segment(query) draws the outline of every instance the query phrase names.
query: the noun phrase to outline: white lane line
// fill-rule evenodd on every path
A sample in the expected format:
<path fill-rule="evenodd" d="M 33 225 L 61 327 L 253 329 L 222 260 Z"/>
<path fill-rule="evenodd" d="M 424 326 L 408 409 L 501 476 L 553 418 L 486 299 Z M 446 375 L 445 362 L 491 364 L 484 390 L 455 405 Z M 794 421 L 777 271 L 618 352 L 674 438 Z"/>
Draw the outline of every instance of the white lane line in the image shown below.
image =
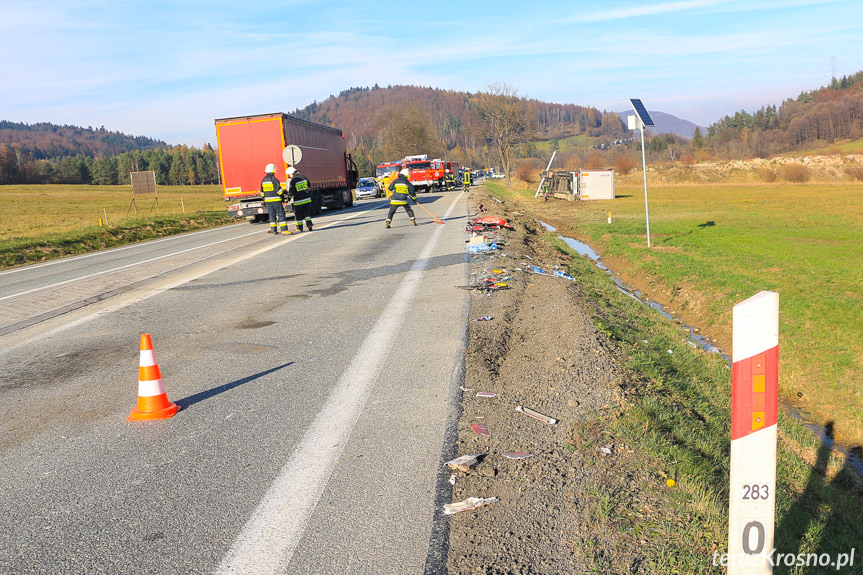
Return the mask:
<path fill-rule="evenodd" d="M 155 261 L 210 247 L 215 245 L 240 239 L 250 236 L 262 233 L 259 229 L 256 231 L 224 239 L 179 251 L 128 264 L 114 268 L 74 278 L 49 285 L 40 286 L 40 287 L 0 297 L 0 301 L 14 298 L 84 280 L 99 276 L 108 274 L 146 264 Z M 367 210 L 362 212 L 357 212 L 346 217 L 327 223 L 317 229 L 324 229 L 340 222 L 349 220 L 369 212 L 372 210 Z"/>
<path fill-rule="evenodd" d="M 99 272 L 94 273 L 51 284 L 5 296 L 0 297 L 0 301 L 17 297 L 49 289 L 95 277 L 112 273 L 163 259 L 206 248 L 223 243 L 232 241 L 260 233 L 259 231 L 249 233 L 221 240 L 175 252 L 128 264 Z"/>
<path fill-rule="evenodd" d="M 140 290 L 136 291 L 133 297 L 119 300 L 77 319 L 66 322 L 59 326 L 40 333 L 36 336 L 13 343 L 5 343 L 0 350 L 0 357 L 21 347 L 46 338 L 51 337 L 69 329 L 120 310 L 214 272 L 257 256 L 286 243 L 300 239 L 306 236 L 290 235 L 285 239 L 271 243 L 263 242 L 263 246 L 252 251 L 213 265 L 206 265 L 192 273 L 186 273 L 179 277 L 172 277 L 167 280 L 155 282 Z M 317 229 L 323 229 L 355 218 L 364 215 L 373 210 L 360 211 L 323 225 Z"/>
<path fill-rule="evenodd" d="M 306 525 L 324 490 L 334 467 L 360 414 L 418 287 L 442 232 L 442 228 L 437 228 L 394 294 L 325 404 L 257 507 L 218 568 L 216 574 L 234 574 L 265 575 L 280 572 L 288 565 L 305 529 Z M 463 193 L 459 193 L 450 206 L 445 217 L 449 217 Z"/>
<path fill-rule="evenodd" d="M 107 254 L 112 254 L 115 252 L 138 248 L 158 243 L 186 238 L 197 235 L 221 230 L 242 224 L 236 223 L 218 227 L 186 233 L 118 247 L 74 256 L 61 258 L 36 264 L 27 265 L 6 270 L 0 271 L 0 276 L 49 266 Z"/>

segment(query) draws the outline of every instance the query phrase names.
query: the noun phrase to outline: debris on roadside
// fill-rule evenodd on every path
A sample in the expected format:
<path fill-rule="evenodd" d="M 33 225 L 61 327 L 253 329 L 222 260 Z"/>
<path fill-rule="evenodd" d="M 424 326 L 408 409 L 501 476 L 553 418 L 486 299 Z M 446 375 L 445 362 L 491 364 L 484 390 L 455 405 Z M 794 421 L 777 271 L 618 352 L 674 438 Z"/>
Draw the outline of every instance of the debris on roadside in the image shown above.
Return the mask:
<path fill-rule="evenodd" d="M 493 398 L 497 396 L 497 394 L 492 392 L 478 392 L 475 397 L 489 398 Z"/>
<path fill-rule="evenodd" d="M 450 515 L 466 511 L 473 510 L 491 503 L 499 501 L 498 497 L 484 498 L 471 497 L 461 502 L 453 503 L 444 505 L 444 514 Z"/>
<path fill-rule="evenodd" d="M 493 317 L 489 315 L 485 315 L 485 316 L 479 318 L 478 317 L 476 321 L 490 321 L 494 319 Z"/>
<path fill-rule="evenodd" d="M 558 420 L 549 416 L 540 413 L 528 408 L 518 405 L 515 410 L 525 414 L 533 418 L 541 421 L 547 424 L 552 425 L 558 423 Z"/>
<path fill-rule="evenodd" d="M 479 459 L 483 454 L 475 454 L 473 455 L 463 455 L 445 463 L 447 465 L 452 469 L 455 469 L 463 472 L 467 472 L 479 463 Z"/>
<path fill-rule="evenodd" d="M 525 452 L 513 452 L 509 453 L 502 453 L 503 457 L 510 459 L 518 460 L 525 459 L 536 455 L 531 453 Z"/>
<path fill-rule="evenodd" d="M 473 423 L 475 424 L 471 424 L 471 429 L 476 433 L 480 435 L 491 437 L 491 434 L 484 424 Z"/>

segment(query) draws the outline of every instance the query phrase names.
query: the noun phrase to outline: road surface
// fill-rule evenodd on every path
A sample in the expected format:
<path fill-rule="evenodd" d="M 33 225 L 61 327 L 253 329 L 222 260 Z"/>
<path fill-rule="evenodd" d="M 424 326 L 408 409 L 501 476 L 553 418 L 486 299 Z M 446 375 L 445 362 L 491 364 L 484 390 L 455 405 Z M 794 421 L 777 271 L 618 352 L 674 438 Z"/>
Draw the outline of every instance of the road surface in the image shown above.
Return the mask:
<path fill-rule="evenodd" d="M 469 298 L 458 286 L 468 282 L 463 235 L 467 198 L 460 194 L 421 195 L 420 201 L 447 223 L 438 225 L 419 208 L 417 228 L 399 211 L 390 230 L 384 228 L 386 202 L 374 200 L 316 219 L 315 232 L 276 237 L 265 234 L 265 227 L 240 224 L 0 273 L 0 554 L 0 573 L 434 573 L 442 566 L 446 525 L 439 508 L 448 498 L 442 464 L 453 445 Z M 140 338 L 149 332 L 168 398 L 182 408 L 172 419 L 150 422 L 126 421 L 137 400 Z"/>

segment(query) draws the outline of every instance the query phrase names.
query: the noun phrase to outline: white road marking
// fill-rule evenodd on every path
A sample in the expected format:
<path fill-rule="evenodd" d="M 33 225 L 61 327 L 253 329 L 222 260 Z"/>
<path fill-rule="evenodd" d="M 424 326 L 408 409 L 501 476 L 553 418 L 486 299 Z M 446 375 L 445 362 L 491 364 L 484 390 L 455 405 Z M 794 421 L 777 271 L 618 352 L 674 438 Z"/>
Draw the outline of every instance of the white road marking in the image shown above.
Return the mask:
<path fill-rule="evenodd" d="M 21 347 L 46 338 L 51 337 L 73 327 L 80 325 L 122 309 L 209 274 L 215 271 L 249 259 L 289 242 L 297 240 L 304 236 L 290 235 L 285 239 L 280 241 L 263 242 L 263 246 L 249 253 L 242 254 L 228 260 L 197 268 L 195 272 L 185 273 L 178 277 L 172 276 L 168 280 L 155 281 L 142 288 L 133 291 L 119 298 L 114 298 L 88 306 L 96 311 L 64 323 L 58 326 L 41 332 L 33 337 L 26 337 L 17 341 L 6 341 L 0 351 L 0 357 Z M 353 213 L 347 216 L 316 227 L 320 230 L 363 215 L 373 210 L 366 210 Z"/>
<path fill-rule="evenodd" d="M 309 520 L 326 486 L 335 464 L 342 452 L 399 329 L 441 235 L 442 228 L 437 228 L 394 294 L 302 440 L 278 475 L 218 568 L 216 574 L 247 574 L 261 575 L 278 573 L 289 564 Z M 461 197 L 460 192 L 450 206 L 445 217 L 450 215 Z"/>

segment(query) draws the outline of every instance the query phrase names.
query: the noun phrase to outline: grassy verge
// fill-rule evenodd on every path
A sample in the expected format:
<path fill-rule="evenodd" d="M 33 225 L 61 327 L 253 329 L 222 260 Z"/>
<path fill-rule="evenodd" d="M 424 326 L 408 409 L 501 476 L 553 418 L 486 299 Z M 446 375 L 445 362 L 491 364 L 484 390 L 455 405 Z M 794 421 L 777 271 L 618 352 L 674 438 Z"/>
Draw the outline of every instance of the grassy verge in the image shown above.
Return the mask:
<path fill-rule="evenodd" d="M 137 196 L 133 205 L 131 190 L 128 186 L 115 186 L 30 185 L 26 186 L 0 186 L 0 269 L 77 254 L 229 223 L 234 221 L 227 217 L 219 186 L 192 186 L 158 187 L 158 197 L 151 195 Z"/>
<path fill-rule="evenodd" d="M 77 230 L 60 233 L 52 233 L 38 239 L 20 238 L 0 241 L 0 269 L 95 251 L 137 242 L 226 224 L 235 221 L 223 211 L 218 212 L 201 212 L 193 214 L 126 219 L 123 224 L 109 227 L 89 226 Z"/>
<path fill-rule="evenodd" d="M 723 573 L 725 568 L 713 564 L 713 554 L 727 552 L 727 518 L 730 434 L 730 398 L 731 370 L 720 355 L 709 354 L 689 344 L 687 332 L 617 290 L 609 275 L 575 254 L 551 233 L 547 240 L 573 257 L 570 272 L 577 276 L 591 315 L 601 331 L 619 347 L 625 365 L 632 371 L 631 383 L 619 402 L 573 429 L 573 444 L 581 446 L 602 436 L 604 442 L 612 439 L 620 452 L 633 451 L 628 463 L 599 457 L 586 463 L 606 469 L 599 482 L 586 488 L 587 523 L 594 533 L 572 543 L 596 573 L 630 572 L 634 567 L 650 573 Z M 842 452 L 836 452 L 784 412 L 780 415 L 777 472 L 776 553 L 830 555 L 833 559 L 856 548 L 858 558 L 863 550 L 863 536 L 858 525 L 863 512 L 863 486 Z M 641 566 L 616 564 L 615 547 L 638 548 L 644 557 Z M 774 573 L 837 573 L 835 567 L 789 566 L 777 565 Z M 639 236 L 635 221 L 628 223 L 629 235 Z M 644 259 L 650 259 L 641 248 L 630 247 Z"/>
<path fill-rule="evenodd" d="M 643 188 L 619 185 L 614 202 L 572 202 L 566 222 L 555 222 L 559 234 L 588 242 L 633 287 L 643 287 L 651 296 L 667 304 L 672 312 L 719 340 L 724 350 L 730 354 L 731 310 L 735 304 L 765 289 L 780 293 L 780 392 L 785 401 L 798 407 L 820 425 L 834 420 L 837 440 L 847 445 L 863 445 L 863 338 L 863 298 L 859 297 L 863 266 L 863 185 L 850 183 L 820 184 L 777 183 L 757 185 L 707 185 L 654 186 L 649 188 L 649 211 L 652 248 L 647 248 Z M 532 197 L 532 190 L 523 190 L 521 198 Z M 611 211 L 612 225 L 606 222 Z"/>

